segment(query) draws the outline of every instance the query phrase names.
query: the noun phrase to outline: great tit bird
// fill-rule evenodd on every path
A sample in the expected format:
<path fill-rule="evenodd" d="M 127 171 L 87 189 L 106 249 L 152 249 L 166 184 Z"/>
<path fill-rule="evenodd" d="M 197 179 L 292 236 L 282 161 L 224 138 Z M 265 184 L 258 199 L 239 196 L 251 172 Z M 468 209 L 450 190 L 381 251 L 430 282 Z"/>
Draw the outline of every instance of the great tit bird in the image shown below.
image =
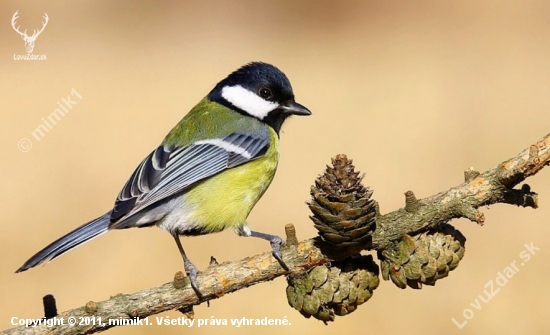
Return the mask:
<path fill-rule="evenodd" d="M 280 237 L 250 230 L 246 221 L 250 212 L 270 184 L 275 174 L 279 158 L 279 132 L 284 121 L 291 115 L 311 115 L 310 110 L 295 101 L 291 85 L 285 74 L 272 65 L 260 62 L 253 62 L 242 67 L 217 84 L 167 135 L 160 146 L 147 156 L 133 173 L 119 194 L 112 209 L 103 215 L 81 226 L 50 244 L 26 261 L 16 272 L 22 272 L 43 262 L 52 260 L 69 250 L 113 229 L 157 226 L 172 234 L 183 259 L 185 270 L 197 295 L 201 296 L 197 281 L 197 269 L 185 254 L 179 236 L 192 236 L 213 233 L 232 227 L 238 235 L 257 237 L 267 240 L 271 243 L 273 255 L 284 266 L 279 247 L 284 243 Z"/>

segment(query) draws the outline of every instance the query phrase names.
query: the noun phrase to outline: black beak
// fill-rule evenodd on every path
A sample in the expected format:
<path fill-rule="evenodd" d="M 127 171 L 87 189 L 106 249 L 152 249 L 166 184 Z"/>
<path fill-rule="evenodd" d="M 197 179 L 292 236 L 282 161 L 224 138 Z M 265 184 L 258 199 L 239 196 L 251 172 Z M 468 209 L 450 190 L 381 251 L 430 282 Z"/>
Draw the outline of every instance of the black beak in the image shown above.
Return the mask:
<path fill-rule="evenodd" d="M 292 115 L 302 115 L 306 116 L 312 114 L 310 110 L 304 106 L 294 101 L 290 101 L 292 102 L 285 104 L 281 106 L 281 108 L 284 112 L 285 113 Z"/>

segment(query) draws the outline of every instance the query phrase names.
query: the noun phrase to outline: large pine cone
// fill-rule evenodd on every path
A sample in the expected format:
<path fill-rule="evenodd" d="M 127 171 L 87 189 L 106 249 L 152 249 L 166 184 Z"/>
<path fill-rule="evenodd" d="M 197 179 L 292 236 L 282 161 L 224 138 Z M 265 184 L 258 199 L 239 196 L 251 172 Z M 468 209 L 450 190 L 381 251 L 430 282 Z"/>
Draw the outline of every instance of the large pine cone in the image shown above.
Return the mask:
<path fill-rule="evenodd" d="M 319 230 L 319 235 L 327 242 L 340 247 L 365 246 L 371 242 L 371 235 L 375 228 L 375 201 L 370 199 L 373 192 L 361 184 L 362 176 L 355 172 L 352 160 L 348 160 L 346 155 L 341 154 L 332 159 L 332 167 L 328 166 L 325 172 L 315 180 L 315 185 L 311 189 L 312 201 L 307 204 L 314 215 L 310 217 L 314 223 L 315 228 Z"/>
<path fill-rule="evenodd" d="M 303 315 L 308 318 L 312 316 L 325 322 L 334 321 L 335 315 L 342 316 L 353 312 L 357 307 L 371 298 L 373 291 L 379 286 L 379 268 L 373 260 L 371 255 L 366 256 L 353 256 L 341 262 L 334 262 L 329 266 L 325 265 L 317 266 L 307 273 L 296 277 L 288 277 L 287 298 L 290 306 L 296 309 Z"/>
<path fill-rule="evenodd" d="M 449 272 L 455 269 L 464 255 L 466 238 L 457 230 L 452 226 L 446 223 L 441 223 L 436 229 L 414 236 L 405 235 L 398 241 L 387 248 L 378 252 L 378 256 L 381 261 L 382 276 L 386 281 L 390 278 L 395 285 L 403 289 L 407 286 L 416 289 L 422 289 L 422 284 L 431 285 L 435 285 L 436 280 L 448 276 Z"/>

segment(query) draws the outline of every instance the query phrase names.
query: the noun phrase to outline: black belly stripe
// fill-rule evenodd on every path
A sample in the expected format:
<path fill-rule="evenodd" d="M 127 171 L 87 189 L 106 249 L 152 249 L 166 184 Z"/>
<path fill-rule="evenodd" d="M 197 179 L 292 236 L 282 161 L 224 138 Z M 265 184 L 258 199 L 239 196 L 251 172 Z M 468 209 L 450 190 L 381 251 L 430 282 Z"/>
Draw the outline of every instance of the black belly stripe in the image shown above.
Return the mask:
<path fill-rule="evenodd" d="M 218 230 L 214 230 L 214 231 L 206 229 L 205 227 L 188 227 L 182 226 L 184 227 L 177 227 L 177 233 L 178 235 L 189 236 L 197 236 L 218 232 L 223 230 L 223 228 Z"/>

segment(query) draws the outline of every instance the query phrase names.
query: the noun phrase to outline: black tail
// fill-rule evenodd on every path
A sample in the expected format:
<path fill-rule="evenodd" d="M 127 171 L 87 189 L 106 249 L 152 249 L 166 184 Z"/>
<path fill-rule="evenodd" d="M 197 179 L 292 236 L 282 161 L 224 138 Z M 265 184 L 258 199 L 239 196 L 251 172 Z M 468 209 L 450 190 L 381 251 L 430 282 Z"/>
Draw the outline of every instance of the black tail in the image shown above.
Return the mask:
<path fill-rule="evenodd" d="M 110 220 L 110 211 L 102 216 L 95 219 L 79 227 L 55 241 L 37 253 L 24 263 L 15 273 L 25 271 L 47 260 L 51 261 L 52 260 L 69 250 L 86 242 L 108 231 Z"/>

